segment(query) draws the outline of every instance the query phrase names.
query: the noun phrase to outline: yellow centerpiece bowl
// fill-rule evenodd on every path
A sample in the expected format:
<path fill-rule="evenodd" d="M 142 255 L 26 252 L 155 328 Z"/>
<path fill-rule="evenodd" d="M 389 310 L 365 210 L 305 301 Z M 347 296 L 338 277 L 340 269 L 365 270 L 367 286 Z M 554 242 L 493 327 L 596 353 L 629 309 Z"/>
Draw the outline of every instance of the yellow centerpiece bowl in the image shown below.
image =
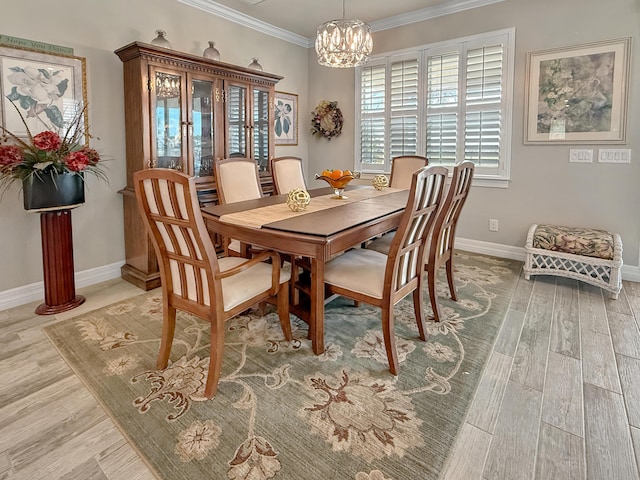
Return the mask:
<path fill-rule="evenodd" d="M 345 188 L 349 182 L 355 178 L 360 178 L 360 172 L 351 172 L 347 171 L 347 174 L 343 174 L 338 177 L 327 175 L 327 170 L 321 174 L 316 174 L 314 178 L 319 179 L 326 181 L 334 190 L 335 194 L 334 199 L 344 199 L 349 198 L 344 195 Z"/>

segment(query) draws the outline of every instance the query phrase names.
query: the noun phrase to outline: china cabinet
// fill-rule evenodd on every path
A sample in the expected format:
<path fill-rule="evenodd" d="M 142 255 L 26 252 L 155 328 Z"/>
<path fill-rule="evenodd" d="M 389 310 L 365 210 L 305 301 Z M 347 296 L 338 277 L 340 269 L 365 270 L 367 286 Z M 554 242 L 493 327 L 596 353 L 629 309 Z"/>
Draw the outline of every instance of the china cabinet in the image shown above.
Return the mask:
<path fill-rule="evenodd" d="M 141 42 L 134 42 L 115 51 L 123 63 L 127 168 L 127 185 L 122 189 L 124 210 L 126 263 L 122 268 L 122 277 L 146 290 L 159 286 L 160 280 L 156 258 L 138 212 L 133 186 L 132 177 L 135 171 L 147 168 L 175 168 L 197 178 L 198 195 L 202 206 L 217 201 L 213 164 L 216 160 L 235 156 L 253 158 L 259 166 L 263 193 L 270 194 L 273 188 L 268 166 L 274 150 L 274 139 L 269 129 L 272 123 L 275 84 L 283 77 Z"/>

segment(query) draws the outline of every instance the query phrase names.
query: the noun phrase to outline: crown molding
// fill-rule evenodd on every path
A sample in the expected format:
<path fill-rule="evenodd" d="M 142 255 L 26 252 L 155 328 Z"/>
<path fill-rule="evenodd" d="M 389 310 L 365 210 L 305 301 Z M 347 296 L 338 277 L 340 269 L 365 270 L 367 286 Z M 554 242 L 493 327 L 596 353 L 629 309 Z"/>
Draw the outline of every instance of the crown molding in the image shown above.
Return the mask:
<path fill-rule="evenodd" d="M 409 12 L 395 16 L 369 23 L 373 31 L 380 31 L 394 28 L 431 19 L 464 11 L 504 1 L 505 0 L 450 0 L 452 1 L 435 6 Z"/>
<path fill-rule="evenodd" d="M 189 5 L 227 20 L 260 32 L 302 47 L 309 48 L 309 39 L 302 36 L 272 25 L 210 0 L 177 0 L 181 3 Z"/>
<path fill-rule="evenodd" d="M 211 0 L 177 0 L 181 3 L 189 5 L 227 20 L 305 48 L 312 48 L 315 44 L 315 37 L 307 38 L 249 16 Z M 394 28 L 443 16 L 504 1 L 505 0 L 450 0 L 449 2 L 395 16 L 369 23 L 373 31 L 380 31 Z"/>

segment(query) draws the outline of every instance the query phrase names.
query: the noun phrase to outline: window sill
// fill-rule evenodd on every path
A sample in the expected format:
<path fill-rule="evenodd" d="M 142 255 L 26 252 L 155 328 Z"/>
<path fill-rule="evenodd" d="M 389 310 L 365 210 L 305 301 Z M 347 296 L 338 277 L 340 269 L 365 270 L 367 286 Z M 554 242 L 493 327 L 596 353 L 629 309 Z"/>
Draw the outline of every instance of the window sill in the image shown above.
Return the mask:
<path fill-rule="evenodd" d="M 479 187 L 497 188 L 501 188 L 505 189 L 509 188 L 510 179 L 506 178 L 491 178 L 478 176 L 474 176 L 472 186 Z M 366 173 L 362 172 L 359 180 L 355 180 L 351 183 L 361 185 L 370 184 L 373 178 L 381 173 Z M 388 177 L 390 177 L 390 174 L 384 173 Z"/>

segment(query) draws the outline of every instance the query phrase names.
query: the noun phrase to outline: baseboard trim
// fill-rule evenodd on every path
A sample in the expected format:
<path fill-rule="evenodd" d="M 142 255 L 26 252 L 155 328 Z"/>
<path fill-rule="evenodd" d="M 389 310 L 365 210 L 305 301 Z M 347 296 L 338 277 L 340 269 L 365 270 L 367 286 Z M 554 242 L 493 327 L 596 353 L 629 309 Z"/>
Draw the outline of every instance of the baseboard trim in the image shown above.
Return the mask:
<path fill-rule="evenodd" d="M 476 253 L 486 254 L 509 259 L 524 261 L 526 256 L 524 247 L 516 247 L 481 241 L 462 238 L 456 238 L 455 247 L 464 250 Z M 640 282 L 640 266 L 627 265 L 623 265 L 621 271 L 623 280 L 635 282 Z"/>
<path fill-rule="evenodd" d="M 456 248 L 470 252 L 484 254 L 521 261 L 525 261 L 525 252 L 524 247 L 517 247 L 463 238 L 456 238 Z M 44 282 L 39 282 L 0 292 L 0 311 L 42 299 L 44 295 Z M 124 261 L 75 273 L 75 287 L 80 288 L 120 277 Z M 623 280 L 640 282 L 640 266 L 623 265 L 621 272 Z"/>
<path fill-rule="evenodd" d="M 31 284 L 0 292 L 0 311 L 35 301 L 44 299 L 44 282 L 37 282 Z M 76 288 L 81 288 L 105 281 L 120 277 L 120 269 L 125 262 L 119 262 L 94 268 L 75 273 L 74 277 Z"/>

